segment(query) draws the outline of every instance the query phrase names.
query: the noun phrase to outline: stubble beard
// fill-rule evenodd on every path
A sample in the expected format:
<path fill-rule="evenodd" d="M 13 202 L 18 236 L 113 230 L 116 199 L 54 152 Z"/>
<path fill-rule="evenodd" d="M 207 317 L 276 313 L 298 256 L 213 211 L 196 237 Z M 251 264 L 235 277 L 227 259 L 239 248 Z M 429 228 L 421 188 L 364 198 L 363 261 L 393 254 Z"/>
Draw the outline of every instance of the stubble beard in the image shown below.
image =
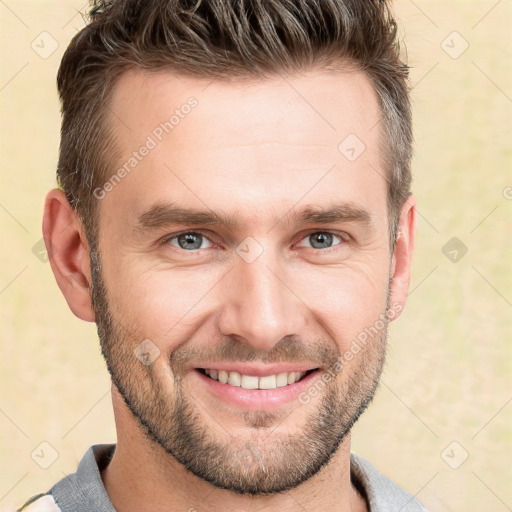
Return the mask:
<path fill-rule="evenodd" d="M 343 439 L 374 397 L 384 363 L 387 340 L 387 326 L 346 365 L 335 378 L 324 384 L 317 398 L 307 405 L 297 403 L 291 412 L 276 411 L 240 412 L 241 417 L 252 433 L 234 436 L 227 425 L 219 425 L 218 419 L 209 415 L 192 390 L 185 388 L 180 368 L 175 363 L 181 359 L 172 353 L 163 364 L 143 365 L 133 352 L 143 339 L 135 326 L 126 327 L 112 315 L 107 298 L 107 290 L 103 280 L 99 254 L 91 249 L 92 301 L 102 353 L 113 382 L 145 435 L 196 476 L 216 487 L 244 495 L 260 496 L 276 494 L 295 488 L 315 475 L 331 460 Z M 293 415 L 305 424 L 300 433 L 288 434 L 283 424 L 288 417 Z M 329 361 L 323 368 L 330 368 L 334 365 L 333 354 L 327 351 L 331 357 L 324 356 L 322 363 Z"/>

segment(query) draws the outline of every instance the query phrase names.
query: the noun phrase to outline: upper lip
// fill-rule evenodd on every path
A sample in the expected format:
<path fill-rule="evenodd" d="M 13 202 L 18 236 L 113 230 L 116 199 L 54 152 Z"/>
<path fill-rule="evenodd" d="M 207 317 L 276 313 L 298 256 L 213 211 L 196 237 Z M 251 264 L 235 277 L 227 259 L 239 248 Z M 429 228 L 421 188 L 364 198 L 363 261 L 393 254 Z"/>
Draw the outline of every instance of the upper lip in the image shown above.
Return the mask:
<path fill-rule="evenodd" d="M 259 365 L 247 363 L 206 363 L 195 366 L 196 369 L 210 369 L 229 372 L 234 371 L 244 375 L 263 377 L 271 375 L 276 375 L 285 372 L 306 372 L 310 370 L 318 369 L 318 367 L 313 364 L 284 363 L 268 365 Z"/>

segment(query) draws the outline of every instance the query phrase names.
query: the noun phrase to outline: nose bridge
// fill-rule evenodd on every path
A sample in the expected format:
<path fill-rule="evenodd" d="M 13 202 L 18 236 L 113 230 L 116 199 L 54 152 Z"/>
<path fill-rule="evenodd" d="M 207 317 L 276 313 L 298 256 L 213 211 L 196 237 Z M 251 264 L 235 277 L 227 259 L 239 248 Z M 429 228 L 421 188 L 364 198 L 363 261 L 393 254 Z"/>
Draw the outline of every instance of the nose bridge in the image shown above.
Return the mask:
<path fill-rule="evenodd" d="M 286 336 L 299 334 L 304 324 L 304 306 L 288 287 L 286 276 L 282 271 L 282 267 L 274 253 L 267 248 L 256 260 L 250 262 L 238 257 L 230 274 L 231 278 L 227 285 L 220 315 L 219 326 L 224 336 L 235 336 L 243 339 L 246 343 L 259 350 L 269 350 L 281 339 Z"/>

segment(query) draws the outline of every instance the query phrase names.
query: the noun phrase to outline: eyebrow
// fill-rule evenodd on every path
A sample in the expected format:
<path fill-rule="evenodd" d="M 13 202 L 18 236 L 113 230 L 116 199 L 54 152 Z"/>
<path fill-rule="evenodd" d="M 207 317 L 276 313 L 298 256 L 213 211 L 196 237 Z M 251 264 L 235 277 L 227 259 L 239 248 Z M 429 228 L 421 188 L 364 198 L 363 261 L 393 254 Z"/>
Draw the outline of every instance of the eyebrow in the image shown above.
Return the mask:
<path fill-rule="evenodd" d="M 222 226 L 231 230 L 240 230 L 240 217 L 237 213 L 230 214 L 218 213 L 211 210 L 200 210 L 181 207 L 171 203 L 160 203 L 152 206 L 138 217 L 135 227 L 136 231 L 151 231 L 174 225 L 202 226 L 207 225 Z M 316 205 L 307 205 L 298 211 L 294 209 L 289 210 L 281 219 L 277 219 L 273 227 L 278 224 L 284 227 L 291 225 L 318 224 L 329 224 L 337 222 L 355 222 L 365 226 L 371 226 L 372 220 L 370 213 L 361 206 L 352 202 L 336 204 L 325 209 L 320 208 Z"/>

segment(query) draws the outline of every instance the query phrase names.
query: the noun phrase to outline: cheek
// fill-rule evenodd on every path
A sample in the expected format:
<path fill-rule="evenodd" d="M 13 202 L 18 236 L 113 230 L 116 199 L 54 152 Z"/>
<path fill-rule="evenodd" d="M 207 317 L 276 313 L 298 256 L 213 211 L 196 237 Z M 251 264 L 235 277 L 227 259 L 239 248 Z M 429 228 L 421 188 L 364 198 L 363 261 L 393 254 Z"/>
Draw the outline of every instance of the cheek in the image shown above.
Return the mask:
<path fill-rule="evenodd" d="M 116 321 L 132 326 L 132 331 L 152 340 L 162 351 L 169 352 L 189 338 L 200 334 L 206 339 L 214 337 L 214 318 L 227 304 L 226 297 L 233 297 L 232 282 L 228 266 L 197 266 L 186 269 L 146 268 L 142 269 L 133 261 L 124 261 L 119 266 L 124 272 L 111 273 L 108 277 L 110 307 Z M 338 343 L 344 351 L 363 330 L 373 325 L 386 308 L 386 295 L 389 276 L 384 265 L 377 266 L 374 262 L 364 263 L 360 261 L 340 266 L 330 267 L 302 262 L 284 269 L 281 278 L 301 303 L 299 308 L 308 318 L 310 327 L 315 334 L 326 334 Z M 305 332 L 296 332 L 297 336 L 305 336 Z"/>
<path fill-rule="evenodd" d="M 216 273 L 201 271 L 196 266 L 195 270 L 153 269 L 138 271 L 126 265 L 121 283 L 118 277 L 117 285 L 108 288 L 111 298 L 111 309 L 115 318 L 137 326 L 137 330 L 160 345 L 160 348 L 168 350 L 169 340 L 174 340 L 178 343 L 191 333 L 194 325 L 196 330 L 211 308 L 216 288 L 221 282 L 223 271 Z"/>
<path fill-rule="evenodd" d="M 302 279 L 296 283 L 294 290 L 297 294 L 307 305 L 316 322 L 323 328 L 332 339 L 336 340 L 342 350 L 346 350 L 355 339 L 366 329 L 375 325 L 385 311 L 388 285 L 388 275 L 386 271 L 377 274 L 362 266 L 337 269 L 324 269 L 320 272 L 312 272 L 305 277 L 305 272 L 301 274 Z"/>

